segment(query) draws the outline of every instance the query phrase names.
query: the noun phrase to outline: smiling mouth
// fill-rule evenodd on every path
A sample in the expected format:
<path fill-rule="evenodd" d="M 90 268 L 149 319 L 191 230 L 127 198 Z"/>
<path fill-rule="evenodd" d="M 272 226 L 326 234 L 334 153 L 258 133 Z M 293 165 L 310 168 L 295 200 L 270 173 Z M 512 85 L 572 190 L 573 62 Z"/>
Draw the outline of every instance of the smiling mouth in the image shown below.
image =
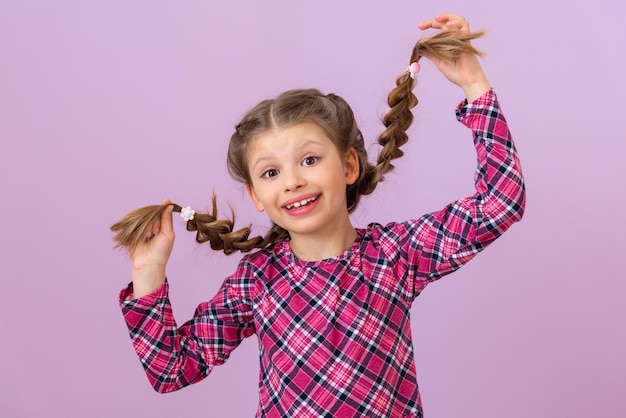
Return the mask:
<path fill-rule="evenodd" d="M 306 199 L 304 199 L 298 202 L 295 202 L 289 205 L 284 206 L 287 210 L 291 210 L 305 206 L 317 200 L 318 196 L 317 196 Z"/>

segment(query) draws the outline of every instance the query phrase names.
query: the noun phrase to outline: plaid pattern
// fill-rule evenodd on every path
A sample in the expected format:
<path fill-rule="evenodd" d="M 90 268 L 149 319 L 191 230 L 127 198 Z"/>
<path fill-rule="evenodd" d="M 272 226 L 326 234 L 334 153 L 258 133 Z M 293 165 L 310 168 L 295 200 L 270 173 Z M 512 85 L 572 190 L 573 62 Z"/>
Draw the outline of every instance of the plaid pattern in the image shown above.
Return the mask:
<path fill-rule="evenodd" d="M 177 328 L 168 298 L 168 282 L 151 294 L 133 301 L 131 285 L 120 293 L 120 301 L 134 347 L 154 388 L 160 392 L 172 391 L 205 378 L 214 366 L 224 363 L 243 338 L 256 334 L 259 341 L 261 370 L 260 395 L 257 417 L 423 417 L 416 376 L 409 317 L 411 304 L 427 284 L 461 267 L 494 240 L 523 215 L 525 196 L 521 170 L 514 146 L 494 93 L 490 91 L 471 104 L 463 103 L 457 107 L 457 118 L 473 131 L 479 164 L 476 174 L 476 195 L 452 203 L 442 210 L 405 223 L 371 224 L 365 229 L 357 229 L 358 237 L 350 249 L 336 258 L 314 262 L 301 262 L 292 253 L 288 242 L 279 242 L 266 249 L 243 257 L 235 273 L 226 279 L 216 296 L 210 301 L 199 305 L 193 319 Z"/>

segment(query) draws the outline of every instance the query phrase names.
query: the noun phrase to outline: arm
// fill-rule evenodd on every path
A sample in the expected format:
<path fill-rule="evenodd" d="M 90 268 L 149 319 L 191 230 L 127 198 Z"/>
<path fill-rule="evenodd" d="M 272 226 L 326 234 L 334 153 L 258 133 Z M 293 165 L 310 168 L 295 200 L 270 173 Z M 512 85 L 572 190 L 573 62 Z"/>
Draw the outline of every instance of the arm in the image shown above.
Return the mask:
<path fill-rule="evenodd" d="M 525 190 L 522 172 L 516 149 L 494 92 L 489 91 L 472 103 L 457 107 L 457 119 L 472 130 L 478 161 L 475 179 L 476 192 L 473 196 L 454 202 L 440 211 L 426 215 L 415 224 L 415 231 L 419 245 L 413 245 L 413 258 L 416 263 L 416 279 L 415 290 L 419 291 L 428 282 L 439 278 L 461 267 L 508 229 L 511 225 L 522 218 L 525 206 Z"/>
<path fill-rule="evenodd" d="M 415 238 L 408 243 L 407 261 L 409 294 L 415 297 L 426 284 L 460 268 L 508 229 L 514 223 L 522 218 L 525 206 L 525 190 L 521 167 L 514 143 L 496 97 L 476 56 L 469 54 L 462 54 L 452 61 L 431 60 L 446 78 L 463 89 L 467 99 L 456 109 L 457 120 L 472 130 L 478 163 L 475 178 L 476 193 L 472 196 L 452 203 L 440 211 L 426 215 L 409 227 L 409 235 Z M 443 14 L 419 24 L 420 29 L 456 30 L 469 33 L 469 24 L 463 17 L 452 14 Z"/>
<path fill-rule="evenodd" d="M 451 203 L 439 211 L 427 214 L 417 219 L 402 223 L 392 223 L 383 228 L 377 238 L 388 262 L 392 268 L 409 303 L 420 293 L 427 284 L 456 270 L 468 262 L 522 218 L 525 206 L 525 188 L 520 164 L 512 138 L 494 92 L 490 90 L 469 105 L 465 100 L 457 109 L 457 119 L 471 129 L 477 154 L 478 164 L 475 176 L 475 194 Z"/>
<path fill-rule="evenodd" d="M 475 194 L 449 204 L 439 211 L 427 214 L 417 219 L 402 223 L 392 223 L 383 228 L 378 239 L 387 259 L 391 265 L 407 300 L 411 302 L 429 283 L 455 271 L 468 262 L 500 236 L 517 221 L 521 220 L 525 206 L 525 188 L 520 164 L 512 138 L 494 92 L 490 90 L 469 105 L 465 100 L 457 109 L 457 119 L 471 129 L 477 154 L 478 164 L 475 176 Z"/>
<path fill-rule="evenodd" d="M 170 392 L 199 381 L 208 376 L 214 366 L 222 364 L 229 358 L 231 352 L 240 344 L 242 340 L 255 332 L 251 308 L 247 300 L 241 296 L 245 281 L 236 279 L 232 276 L 225 281 L 213 300 L 199 305 L 192 319 L 181 326 L 177 327 L 168 297 L 168 282 L 163 283 L 152 293 L 137 299 L 127 300 L 133 291 L 132 285 L 120 293 L 120 304 L 134 348 L 145 370 L 149 381 L 156 391 L 161 393 Z"/>

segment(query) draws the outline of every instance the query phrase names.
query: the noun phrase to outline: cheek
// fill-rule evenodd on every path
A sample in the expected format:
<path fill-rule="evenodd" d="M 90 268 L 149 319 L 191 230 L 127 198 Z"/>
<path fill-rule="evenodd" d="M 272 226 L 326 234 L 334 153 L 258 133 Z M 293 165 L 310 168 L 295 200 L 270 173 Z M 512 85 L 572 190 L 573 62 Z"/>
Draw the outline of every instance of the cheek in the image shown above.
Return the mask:
<path fill-rule="evenodd" d="M 347 185 L 344 172 L 339 170 L 326 170 L 321 172 L 317 179 L 318 183 L 323 187 L 331 189 L 338 194 L 345 193 L 346 187 Z"/>

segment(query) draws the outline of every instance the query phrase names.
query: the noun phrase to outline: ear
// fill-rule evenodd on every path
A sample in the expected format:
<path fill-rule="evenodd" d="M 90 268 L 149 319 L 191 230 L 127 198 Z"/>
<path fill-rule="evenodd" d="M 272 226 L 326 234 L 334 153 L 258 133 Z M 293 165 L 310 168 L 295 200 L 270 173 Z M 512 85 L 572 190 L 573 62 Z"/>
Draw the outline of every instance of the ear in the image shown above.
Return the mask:
<path fill-rule="evenodd" d="M 358 155 L 356 151 L 353 147 L 350 147 L 345 155 L 344 163 L 345 175 L 347 185 L 351 185 L 355 183 L 358 178 L 359 174 L 359 160 Z"/>
<path fill-rule="evenodd" d="M 264 211 L 264 207 L 258 198 L 256 194 L 252 185 L 248 184 L 247 183 L 246 188 L 248 193 L 256 208 L 259 212 L 263 212 Z"/>

